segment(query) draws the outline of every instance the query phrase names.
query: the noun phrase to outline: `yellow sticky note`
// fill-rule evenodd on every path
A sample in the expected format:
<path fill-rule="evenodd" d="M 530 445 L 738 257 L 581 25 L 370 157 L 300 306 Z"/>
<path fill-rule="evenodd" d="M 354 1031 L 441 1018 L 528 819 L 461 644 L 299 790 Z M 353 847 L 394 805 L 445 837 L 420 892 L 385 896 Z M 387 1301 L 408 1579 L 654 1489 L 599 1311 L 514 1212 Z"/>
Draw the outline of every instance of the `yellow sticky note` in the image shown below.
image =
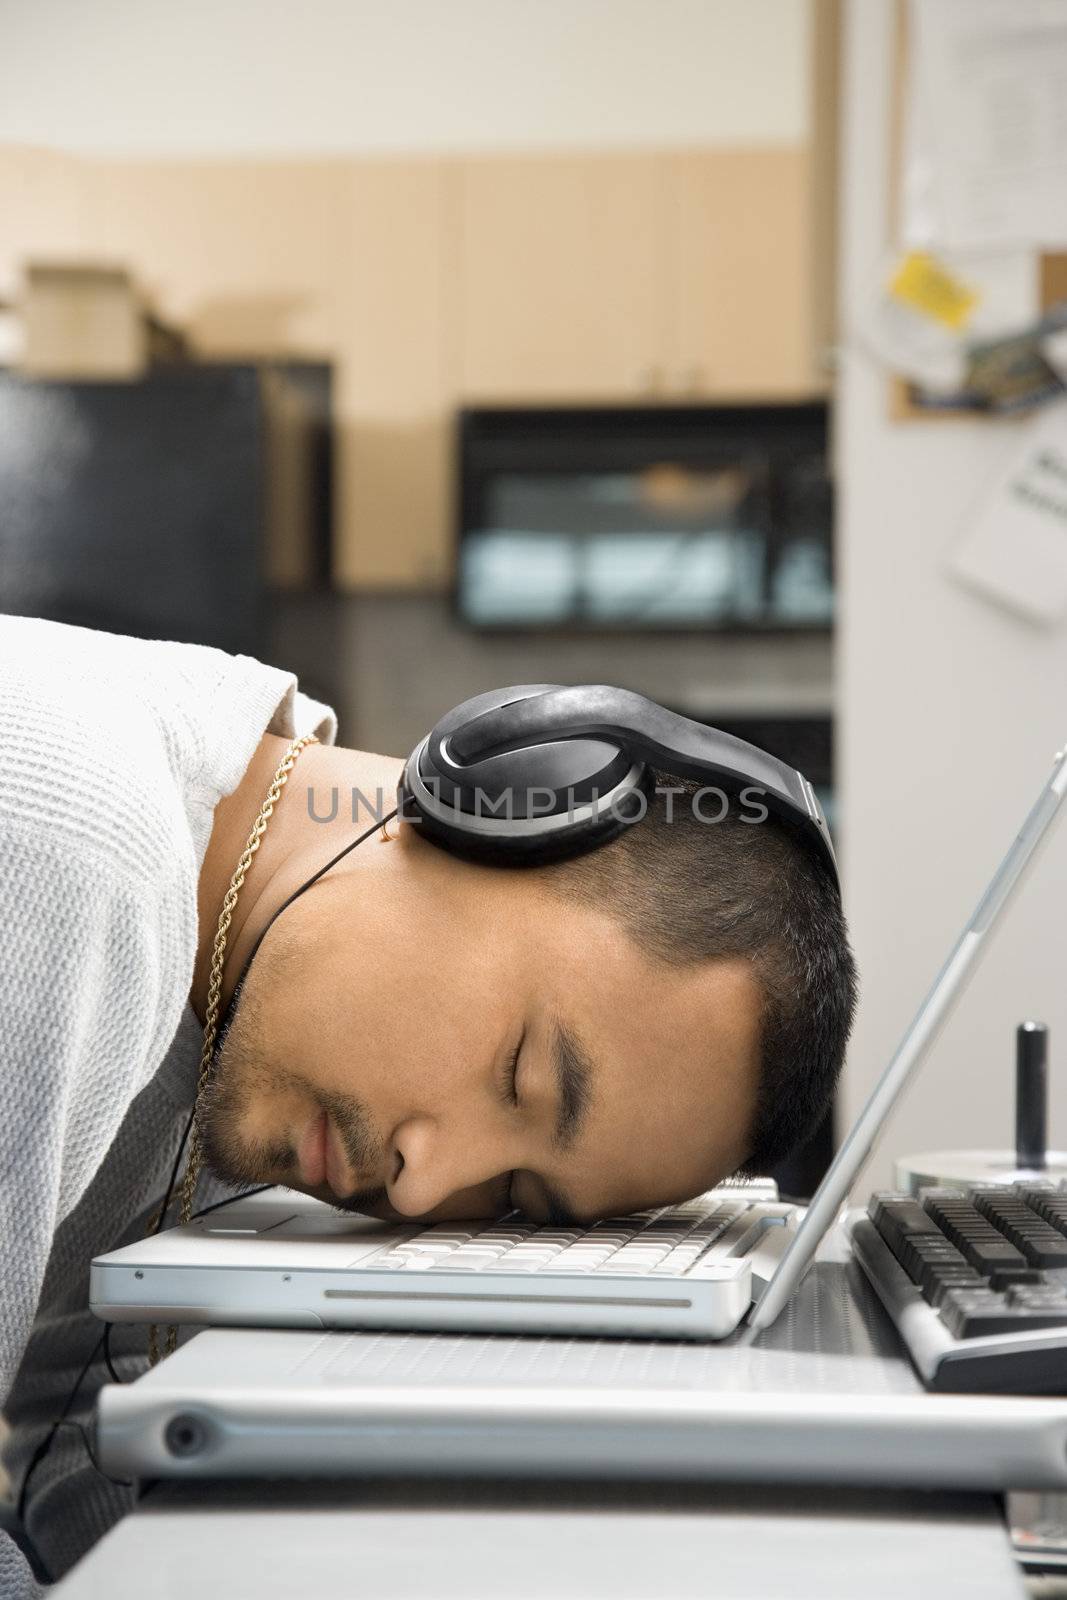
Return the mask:
<path fill-rule="evenodd" d="M 926 252 L 910 252 L 902 258 L 888 285 L 888 293 L 897 301 L 953 330 L 959 330 L 965 327 L 980 296 Z"/>

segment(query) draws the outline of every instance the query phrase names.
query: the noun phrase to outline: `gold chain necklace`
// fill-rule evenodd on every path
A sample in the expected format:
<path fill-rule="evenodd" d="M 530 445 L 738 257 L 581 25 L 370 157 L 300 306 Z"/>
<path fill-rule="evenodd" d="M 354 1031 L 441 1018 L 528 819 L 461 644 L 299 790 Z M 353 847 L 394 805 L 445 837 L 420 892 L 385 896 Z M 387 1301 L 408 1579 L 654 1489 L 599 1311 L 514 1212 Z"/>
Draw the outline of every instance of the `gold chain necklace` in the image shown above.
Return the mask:
<path fill-rule="evenodd" d="M 293 739 L 275 773 L 232 877 L 221 908 L 213 946 L 201 1058 L 194 1100 L 193 1120 L 189 1132 L 189 1148 L 186 1166 L 179 1192 L 179 1224 L 190 1223 L 195 1192 L 202 1165 L 203 1155 L 196 1116 L 196 1109 L 209 1077 L 217 1030 L 227 938 L 240 891 L 282 791 L 299 755 L 309 745 L 320 741 L 312 734 Z M 149 1330 L 149 1364 L 154 1367 L 160 1358 L 157 1325 L 152 1323 Z M 165 1354 L 172 1354 L 176 1348 L 177 1326 L 168 1326 Z"/>

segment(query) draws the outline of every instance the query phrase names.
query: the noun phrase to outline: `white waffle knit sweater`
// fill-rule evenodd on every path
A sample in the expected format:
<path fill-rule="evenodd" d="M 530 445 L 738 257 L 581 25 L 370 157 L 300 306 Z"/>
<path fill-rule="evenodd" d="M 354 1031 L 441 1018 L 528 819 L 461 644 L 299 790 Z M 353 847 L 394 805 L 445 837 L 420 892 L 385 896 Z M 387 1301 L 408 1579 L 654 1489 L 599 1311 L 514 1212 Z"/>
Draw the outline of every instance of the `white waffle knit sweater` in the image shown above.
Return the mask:
<path fill-rule="evenodd" d="M 62 1407 L 102 1328 L 86 1307 L 90 1257 L 138 1235 L 163 1192 L 195 1082 L 201 1034 L 188 1000 L 197 944 L 197 884 L 217 802 L 237 786 L 265 730 L 291 737 L 312 731 L 331 742 L 337 731 L 332 711 L 298 692 L 294 676 L 245 657 L 196 646 L 124 638 L 36 620 L 0 616 L 0 1401 L 11 1429 L 4 1455 L 16 1495 L 35 1445 Z M 129 1495 L 94 1473 L 78 1432 L 64 1428 L 32 1476 L 24 1529 L 48 1577 L 57 1578 L 129 1504 Z M 0 1598 L 20 1600 L 39 1591 L 16 1537 L 0 1531 Z M 134 1377 L 144 1367 L 145 1330 L 131 1326 L 112 1338 L 122 1376 Z M 69 1417 L 86 1421 L 103 1373 L 91 1368 Z"/>

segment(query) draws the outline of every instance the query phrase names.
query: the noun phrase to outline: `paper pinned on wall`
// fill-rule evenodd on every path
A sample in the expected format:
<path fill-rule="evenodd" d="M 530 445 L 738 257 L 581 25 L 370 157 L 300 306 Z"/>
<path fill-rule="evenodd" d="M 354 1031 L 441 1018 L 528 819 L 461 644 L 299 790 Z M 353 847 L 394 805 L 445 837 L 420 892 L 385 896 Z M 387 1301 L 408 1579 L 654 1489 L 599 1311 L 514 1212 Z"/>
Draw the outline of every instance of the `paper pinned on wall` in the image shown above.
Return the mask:
<path fill-rule="evenodd" d="M 914 248 L 966 249 L 1067 248 L 1067 3 L 1063 0 L 911 0 L 909 13 L 910 61 L 902 178 L 902 230 L 904 242 Z"/>
<path fill-rule="evenodd" d="M 995 340 L 1035 323 L 1039 307 L 1038 276 L 1035 258 L 1030 252 L 991 254 L 979 252 L 938 253 L 933 259 L 938 274 L 954 286 L 957 303 L 968 302 L 964 319 L 955 323 L 935 314 L 934 300 L 914 291 L 931 283 L 925 272 L 915 281 L 915 261 L 927 253 L 911 252 L 882 262 L 874 291 L 856 319 L 852 330 L 858 343 L 893 372 L 933 394 L 955 395 L 963 386 L 966 375 L 966 352 L 968 343 Z M 902 296 L 899 291 L 903 274 L 904 282 L 912 291 Z"/>
<path fill-rule="evenodd" d="M 1032 620 L 1048 624 L 1061 620 L 1067 610 L 1067 403 L 1067 399 L 1048 406 L 1021 430 L 1017 444 L 995 481 L 983 490 L 979 505 L 949 557 L 947 570 L 959 581 Z"/>

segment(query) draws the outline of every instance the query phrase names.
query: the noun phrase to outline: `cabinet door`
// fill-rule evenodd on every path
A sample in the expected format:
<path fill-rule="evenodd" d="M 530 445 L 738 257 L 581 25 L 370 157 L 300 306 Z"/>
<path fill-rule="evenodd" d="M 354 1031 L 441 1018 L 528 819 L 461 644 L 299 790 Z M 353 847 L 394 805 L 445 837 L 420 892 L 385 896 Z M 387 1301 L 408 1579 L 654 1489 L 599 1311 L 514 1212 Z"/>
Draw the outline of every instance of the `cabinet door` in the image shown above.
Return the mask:
<path fill-rule="evenodd" d="M 335 578 L 339 585 L 356 588 L 441 587 L 449 571 L 451 398 L 446 381 L 448 343 L 445 324 L 445 167 L 439 162 L 358 163 L 351 171 L 346 203 L 348 225 L 346 301 L 337 397 L 337 471 Z"/>
<path fill-rule="evenodd" d="M 654 389 L 663 341 L 661 279 L 656 220 L 659 192 L 653 156 L 492 158 L 463 161 L 457 171 L 458 382 L 464 401 L 536 402 L 629 399 Z"/>
<path fill-rule="evenodd" d="M 667 220 L 664 244 L 671 258 L 668 274 L 673 284 L 669 370 L 674 391 L 710 398 L 788 398 L 816 392 L 813 322 L 813 237 L 810 192 L 810 157 L 804 149 L 780 148 L 705 151 L 663 157 Z"/>

